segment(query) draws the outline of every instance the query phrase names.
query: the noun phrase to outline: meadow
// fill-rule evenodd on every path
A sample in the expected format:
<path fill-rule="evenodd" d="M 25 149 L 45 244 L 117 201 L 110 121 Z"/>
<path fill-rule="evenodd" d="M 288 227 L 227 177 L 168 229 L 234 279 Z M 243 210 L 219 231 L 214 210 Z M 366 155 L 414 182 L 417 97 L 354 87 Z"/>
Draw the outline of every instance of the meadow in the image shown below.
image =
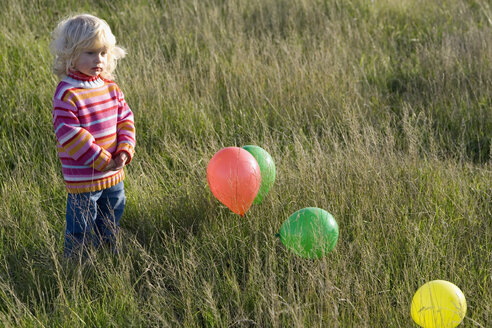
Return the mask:
<path fill-rule="evenodd" d="M 410 315 L 410 302 L 418 286 L 435 279 L 449 280 L 462 290 L 469 306 L 461 327 L 492 327 L 492 5 L 487 0 L 229 0 L 107 1 L 1 0 L 0 9 L 0 327 L 416 327 Z M 88 12 L 105 19 L 128 54 L 118 65 L 116 79 L 135 115 L 137 139 L 136 156 L 126 170 L 127 207 L 121 223 L 118 257 L 104 252 L 92 253 L 86 261 L 68 261 L 62 257 L 66 196 L 51 118 L 53 92 L 58 82 L 51 70 L 50 34 L 60 20 L 70 14 Z M 221 147 L 255 144 L 267 150 L 276 163 L 277 181 L 263 202 L 252 206 L 244 219 L 233 213 L 210 194 L 205 173 L 208 161 Z M 274 234 L 292 213 L 309 205 L 325 209 L 336 218 L 341 233 L 335 250 L 319 260 L 302 259 L 285 248 Z"/>

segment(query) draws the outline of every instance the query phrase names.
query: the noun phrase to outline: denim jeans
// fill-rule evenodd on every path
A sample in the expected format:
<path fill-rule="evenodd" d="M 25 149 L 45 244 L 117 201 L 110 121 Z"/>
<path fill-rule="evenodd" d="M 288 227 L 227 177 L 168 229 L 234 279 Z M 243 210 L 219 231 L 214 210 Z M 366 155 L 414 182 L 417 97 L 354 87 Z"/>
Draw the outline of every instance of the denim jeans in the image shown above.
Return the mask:
<path fill-rule="evenodd" d="M 68 257 L 80 252 L 86 253 L 87 247 L 92 246 L 98 248 L 102 245 L 106 245 L 116 252 L 116 235 L 118 231 L 120 218 L 123 214 L 125 206 L 125 194 L 123 181 L 116 185 L 109 188 L 94 192 L 75 194 L 69 193 L 67 197 L 66 220 L 64 255 Z"/>

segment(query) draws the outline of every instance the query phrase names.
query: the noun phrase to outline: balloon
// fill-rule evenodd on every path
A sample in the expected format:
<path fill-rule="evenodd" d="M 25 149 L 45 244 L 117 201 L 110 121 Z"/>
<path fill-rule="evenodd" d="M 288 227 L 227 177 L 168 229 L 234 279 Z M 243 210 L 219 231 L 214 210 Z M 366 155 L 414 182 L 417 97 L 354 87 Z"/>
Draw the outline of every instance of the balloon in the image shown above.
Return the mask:
<path fill-rule="evenodd" d="M 292 214 L 282 225 L 278 234 L 283 244 L 299 256 L 312 259 L 316 258 L 320 258 L 334 249 L 338 239 L 339 231 L 337 223 L 331 214 L 321 208 L 309 207 L 300 210 Z"/>
<path fill-rule="evenodd" d="M 414 321 L 420 326 L 426 328 L 453 328 L 459 325 L 464 318 L 467 308 L 466 301 L 463 292 L 456 286 L 448 281 L 440 280 L 434 280 L 423 285 L 418 289 L 413 297 L 411 305 L 411 315 Z"/>
<path fill-rule="evenodd" d="M 210 188 L 215 197 L 235 213 L 244 216 L 252 204 L 257 194 L 261 184 L 261 172 L 258 164 L 255 158 L 247 151 L 238 147 L 226 147 L 217 152 L 212 158 L 208 164 L 207 171 L 207 180 Z"/>
<path fill-rule="evenodd" d="M 276 173 L 275 165 L 273 160 L 269 153 L 262 148 L 257 146 L 251 145 L 241 147 L 252 154 L 257 161 L 259 165 L 261 173 L 261 183 L 260 188 L 256 197 L 253 202 L 253 204 L 260 204 L 263 200 L 263 199 L 269 191 L 275 181 Z"/>

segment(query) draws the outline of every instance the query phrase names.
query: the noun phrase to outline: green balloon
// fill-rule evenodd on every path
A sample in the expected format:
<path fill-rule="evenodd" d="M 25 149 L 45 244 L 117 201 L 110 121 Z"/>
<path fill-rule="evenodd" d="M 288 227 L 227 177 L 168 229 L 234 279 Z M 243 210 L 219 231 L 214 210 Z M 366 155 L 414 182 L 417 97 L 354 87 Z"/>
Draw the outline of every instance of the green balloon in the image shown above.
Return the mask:
<path fill-rule="evenodd" d="M 275 180 L 276 174 L 276 170 L 274 162 L 272 158 L 269 153 L 262 148 L 254 145 L 248 145 L 241 147 L 251 153 L 257 161 L 260 168 L 261 178 L 261 182 L 259 190 L 252 204 L 260 204 L 268 193 L 273 184 Z"/>
<path fill-rule="evenodd" d="M 322 209 L 313 207 L 309 207 L 300 210 L 292 214 L 282 225 L 278 234 L 282 243 L 289 249 L 298 255 L 302 257 L 313 259 L 320 258 L 332 251 L 338 241 L 339 233 L 337 222 L 330 213 Z"/>

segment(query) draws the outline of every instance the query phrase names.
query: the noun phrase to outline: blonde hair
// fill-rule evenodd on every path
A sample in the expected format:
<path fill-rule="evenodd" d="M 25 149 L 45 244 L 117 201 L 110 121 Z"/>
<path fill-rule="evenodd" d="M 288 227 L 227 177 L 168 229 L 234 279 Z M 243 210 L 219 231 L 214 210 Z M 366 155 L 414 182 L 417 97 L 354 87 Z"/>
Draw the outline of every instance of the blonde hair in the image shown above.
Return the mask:
<path fill-rule="evenodd" d="M 104 78 L 110 80 L 114 79 L 113 73 L 117 65 L 118 59 L 122 58 L 126 55 L 126 51 L 122 48 L 116 45 L 116 40 L 108 24 L 104 20 L 89 14 L 79 14 L 81 15 L 72 16 L 61 21 L 53 32 L 53 39 L 50 46 L 52 52 L 55 57 L 53 64 L 53 71 L 61 80 L 67 75 L 70 69 L 74 69 L 74 64 L 83 49 L 87 49 L 105 47 L 108 54 L 108 60 L 106 68 L 99 74 Z"/>

